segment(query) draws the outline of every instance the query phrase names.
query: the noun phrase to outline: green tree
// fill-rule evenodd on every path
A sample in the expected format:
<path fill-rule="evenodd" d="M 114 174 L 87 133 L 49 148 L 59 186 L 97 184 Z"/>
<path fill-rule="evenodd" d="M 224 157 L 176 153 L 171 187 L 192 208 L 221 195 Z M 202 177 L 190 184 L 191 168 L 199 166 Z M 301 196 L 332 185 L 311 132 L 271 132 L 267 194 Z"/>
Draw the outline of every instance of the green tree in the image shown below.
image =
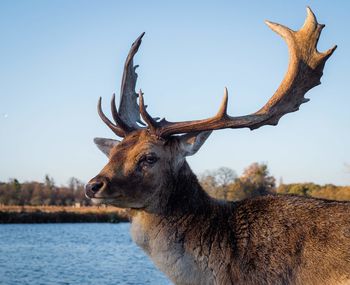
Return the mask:
<path fill-rule="evenodd" d="M 240 183 L 242 188 L 246 195 L 246 198 L 270 194 L 275 193 L 275 178 L 269 174 L 269 172 L 267 164 L 261 163 L 254 163 L 247 167 L 244 171 L 238 182 Z"/>

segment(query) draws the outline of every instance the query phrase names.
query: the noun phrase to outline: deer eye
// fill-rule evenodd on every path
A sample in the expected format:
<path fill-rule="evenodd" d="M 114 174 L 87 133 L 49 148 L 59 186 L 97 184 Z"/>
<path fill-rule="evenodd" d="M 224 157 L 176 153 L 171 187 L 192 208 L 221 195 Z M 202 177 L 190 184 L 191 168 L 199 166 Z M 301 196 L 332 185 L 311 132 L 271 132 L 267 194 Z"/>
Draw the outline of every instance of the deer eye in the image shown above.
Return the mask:
<path fill-rule="evenodd" d="M 147 155 L 145 159 L 145 161 L 149 164 L 154 164 L 158 159 L 156 156 L 152 155 Z"/>
<path fill-rule="evenodd" d="M 158 161 L 158 157 L 154 154 L 152 152 L 151 154 L 147 154 L 141 157 L 141 159 L 139 161 L 139 166 L 142 168 L 146 167 L 151 166 L 157 162 Z"/>

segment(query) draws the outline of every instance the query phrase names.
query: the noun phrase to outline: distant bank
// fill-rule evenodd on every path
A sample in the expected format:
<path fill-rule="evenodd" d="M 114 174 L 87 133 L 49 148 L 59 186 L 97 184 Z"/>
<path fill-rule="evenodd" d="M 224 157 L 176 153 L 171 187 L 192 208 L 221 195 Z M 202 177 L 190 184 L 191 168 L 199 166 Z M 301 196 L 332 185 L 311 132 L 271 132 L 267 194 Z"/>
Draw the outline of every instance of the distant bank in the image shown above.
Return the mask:
<path fill-rule="evenodd" d="M 103 223 L 110 222 L 108 223 L 128 222 L 129 220 L 127 211 L 118 208 L 112 207 L 74 207 L 52 206 L 4 206 L 0 206 L 0 223 L 74 223 Z"/>

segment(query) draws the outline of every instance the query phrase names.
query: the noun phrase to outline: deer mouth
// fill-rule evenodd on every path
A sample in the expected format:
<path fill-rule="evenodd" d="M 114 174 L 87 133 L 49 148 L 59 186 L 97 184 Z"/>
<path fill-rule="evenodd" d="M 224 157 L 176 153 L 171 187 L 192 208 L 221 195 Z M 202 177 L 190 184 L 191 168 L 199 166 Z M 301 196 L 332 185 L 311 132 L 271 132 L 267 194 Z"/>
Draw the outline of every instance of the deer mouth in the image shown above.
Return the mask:
<path fill-rule="evenodd" d="M 94 204 L 112 204 L 121 199 L 121 195 L 116 195 L 118 196 L 95 197 L 89 197 L 87 198 L 91 199 Z"/>

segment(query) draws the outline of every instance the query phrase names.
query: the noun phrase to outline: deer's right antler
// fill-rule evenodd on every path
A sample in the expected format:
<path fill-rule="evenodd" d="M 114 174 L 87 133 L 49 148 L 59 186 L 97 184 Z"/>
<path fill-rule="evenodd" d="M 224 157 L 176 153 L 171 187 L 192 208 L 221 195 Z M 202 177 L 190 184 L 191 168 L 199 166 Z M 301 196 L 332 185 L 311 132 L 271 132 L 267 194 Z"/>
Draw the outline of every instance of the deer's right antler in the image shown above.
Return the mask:
<path fill-rule="evenodd" d="M 306 19 L 302 28 L 298 31 L 294 31 L 282 25 L 266 21 L 267 25 L 274 31 L 284 38 L 288 46 L 290 58 L 287 72 L 282 82 L 276 92 L 262 108 L 253 114 L 236 117 L 232 117 L 227 114 L 227 109 L 228 93 L 226 87 L 225 89 L 223 101 L 218 113 L 212 118 L 202 120 L 179 122 L 169 122 L 164 119 L 159 122 L 151 121 L 152 127 L 157 136 L 165 137 L 176 134 L 214 130 L 228 128 L 242 128 L 247 127 L 252 130 L 260 127 L 264 125 L 276 125 L 281 117 L 286 114 L 292 112 L 297 111 L 302 103 L 309 101 L 309 99 L 304 98 L 305 93 L 312 88 L 320 84 L 320 80 L 326 60 L 330 57 L 336 48 L 336 46 L 323 53 L 319 53 L 316 48 L 319 37 L 324 25 L 318 24 L 315 16 L 308 6 Z M 141 113 L 143 119 L 151 117 L 144 108 Z M 140 104 L 141 109 L 144 104 Z"/>
<path fill-rule="evenodd" d="M 111 122 L 104 114 L 102 110 L 101 103 L 101 96 L 98 102 L 98 113 L 101 118 L 110 129 L 118 136 L 125 137 L 126 134 L 141 128 L 137 123 L 143 124 L 140 118 L 140 114 L 139 107 L 137 103 L 137 99 L 138 95 L 135 91 L 137 76 L 136 69 L 138 65 L 134 66 L 133 59 L 138 50 L 140 45 L 141 45 L 142 39 L 145 33 L 142 33 L 134 42 L 131 47 L 125 62 L 121 86 L 120 95 L 120 100 L 119 111 L 117 110 L 115 102 L 115 95 L 113 94 L 111 105 L 111 110 L 113 118 L 115 123 Z"/>

